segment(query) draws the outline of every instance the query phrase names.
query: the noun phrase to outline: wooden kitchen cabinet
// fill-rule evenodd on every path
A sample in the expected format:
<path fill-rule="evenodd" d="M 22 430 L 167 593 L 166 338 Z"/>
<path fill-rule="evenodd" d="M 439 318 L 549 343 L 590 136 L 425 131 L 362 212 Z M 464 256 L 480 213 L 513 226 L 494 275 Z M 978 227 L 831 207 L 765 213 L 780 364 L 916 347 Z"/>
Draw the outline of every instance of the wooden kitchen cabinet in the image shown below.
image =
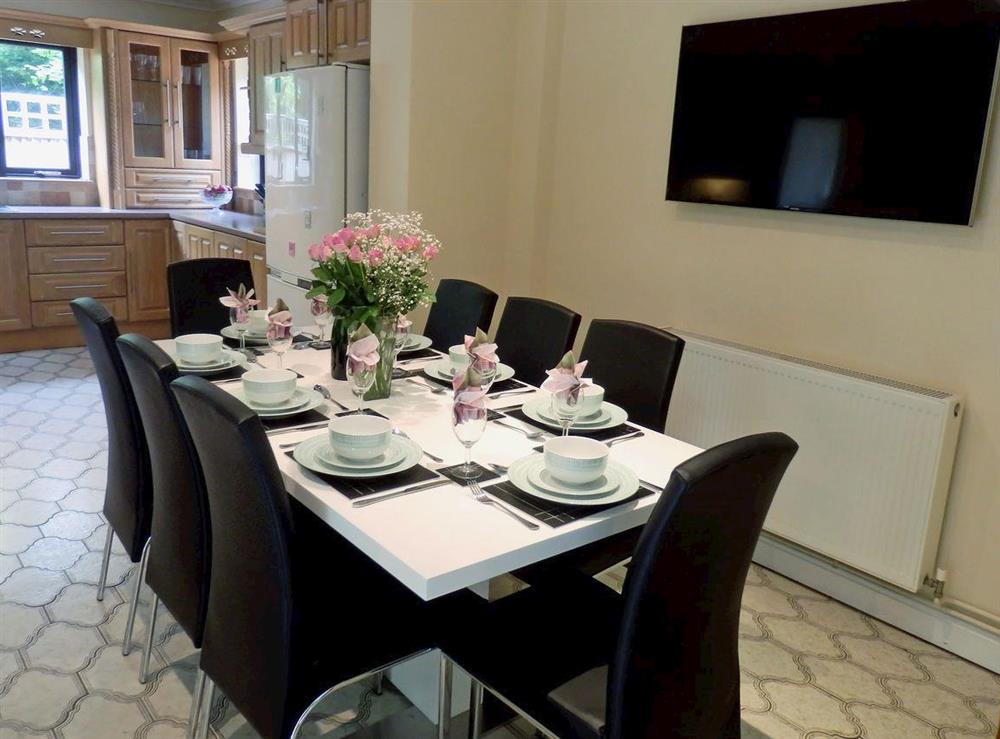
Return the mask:
<path fill-rule="evenodd" d="M 125 245 L 127 265 L 128 301 L 129 321 L 142 321 L 161 320 L 169 317 L 169 304 L 166 269 L 172 258 L 173 230 L 170 220 L 130 220 L 125 222 Z"/>
<path fill-rule="evenodd" d="M 247 254 L 247 242 L 245 238 L 240 237 L 220 232 L 214 232 L 213 243 L 216 255 L 223 258 L 248 259 Z"/>
<path fill-rule="evenodd" d="M 289 0 L 286 7 L 286 16 L 284 28 L 284 53 L 286 70 L 315 66 L 321 63 L 320 39 L 322 30 L 324 37 L 326 29 L 321 27 L 320 18 L 320 8 L 325 5 L 325 0 Z"/>
<path fill-rule="evenodd" d="M 4 286 L 0 293 L 0 331 L 13 331 L 31 328 L 31 309 L 28 280 L 28 274 L 23 221 L 2 219 L 0 223 L 0 283 Z"/>
<path fill-rule="evenodd" d="M 247 248 L 248 258 L 250 259 L 255 291 L 255 295 L 260 302 L 261 306 L 267 306 L 267 279 L 266 250 L 265 243 L 247 240 Z"/>
<path fill-rule="evenodd" d="M 188 255 L 188 258 L 206 258 L 218 255 L 214 247 L 214 232 L 208 229 L 191 225 L 187 225 L 185 229 Z"/>
<path fill-rule="evenodd" d="M 265 76 L 284 70 L 284 37 L 285 21 L 275 21 L 250 28 L 248 35 L 248 85 L 249 107 L 251 123 L 248 145 L 259 148 L 261 154 L 265 143 L 266 118 L 265 96 Z"/>
<path fill-rule="evenodd" d="M 25 222 L 26 241 L 28 246 L 63 246 L 108 245 L 121 244 L 123 239 L 123 228 L 121 220 L 86 219 L 31 219 Z"/>
<path fill-rule="evenodd" d="M 368 61 L 370 57 L 370 0 L 327 0 L 326 12 L 327 28 L 326 40 L 327 62 L 351 62 Z"/>

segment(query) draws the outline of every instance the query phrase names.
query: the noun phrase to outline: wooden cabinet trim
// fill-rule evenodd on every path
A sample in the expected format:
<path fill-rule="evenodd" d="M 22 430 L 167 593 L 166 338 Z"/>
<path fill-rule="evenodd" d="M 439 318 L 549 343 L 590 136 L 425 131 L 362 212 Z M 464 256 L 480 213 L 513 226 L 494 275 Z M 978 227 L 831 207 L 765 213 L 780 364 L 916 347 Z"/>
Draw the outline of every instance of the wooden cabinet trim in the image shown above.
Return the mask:
<path fill-rule="evenodd" d="M 27 246 L 80 246 L 121 244 L 123 240 L 123 224 L 121 220 L 81 219 L 30 219 L 24 222 Z"/>

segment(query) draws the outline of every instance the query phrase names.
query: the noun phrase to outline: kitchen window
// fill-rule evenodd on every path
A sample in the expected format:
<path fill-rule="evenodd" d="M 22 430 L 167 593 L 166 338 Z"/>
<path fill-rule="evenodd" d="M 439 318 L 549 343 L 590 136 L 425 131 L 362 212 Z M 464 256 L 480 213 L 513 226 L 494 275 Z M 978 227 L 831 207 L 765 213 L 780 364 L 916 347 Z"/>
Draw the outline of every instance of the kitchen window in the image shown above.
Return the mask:
<path fill-rule="evenodd" d="M 0 137 L 0 177 L 9 176 L 80 178 L 80 130 L 76 48 L 17 42 L 2 40 L 0 44 L 0 97 L 3 111 L 20 113 L 21 115 L 4 115 L 0 121 L 3 131 Z"/>

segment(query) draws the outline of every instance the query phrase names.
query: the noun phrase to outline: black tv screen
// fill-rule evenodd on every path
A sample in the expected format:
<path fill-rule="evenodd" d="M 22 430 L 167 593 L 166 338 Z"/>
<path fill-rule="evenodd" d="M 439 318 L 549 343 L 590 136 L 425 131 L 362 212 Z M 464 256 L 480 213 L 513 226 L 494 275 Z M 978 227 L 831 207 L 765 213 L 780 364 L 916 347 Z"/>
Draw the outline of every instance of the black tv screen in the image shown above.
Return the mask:
<path fill-rule="evenodd" d="M 997 4 L 964 0 L 915 0 L 904 2 L 692 26 L 683 28 L 667 186 L 668 200 L 957 224 L 971 223 L 996 74 L 1000 20 Z"/>

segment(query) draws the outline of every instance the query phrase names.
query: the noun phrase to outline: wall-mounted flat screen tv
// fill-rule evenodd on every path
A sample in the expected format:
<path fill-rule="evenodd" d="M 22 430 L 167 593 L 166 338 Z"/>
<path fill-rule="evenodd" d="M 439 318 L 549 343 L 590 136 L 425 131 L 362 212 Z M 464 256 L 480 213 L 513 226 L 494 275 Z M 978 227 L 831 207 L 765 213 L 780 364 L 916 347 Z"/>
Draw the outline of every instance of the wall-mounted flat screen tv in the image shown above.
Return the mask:
<path fill-rule="evenodd" d="M 666 194 L 668 200 L 956 224 L 971 224 L 993 99 L 1000 34 L 1000 5 L 982 0 L 915 0 L 842 9 L 691 26 L 683 28 Z"/>

